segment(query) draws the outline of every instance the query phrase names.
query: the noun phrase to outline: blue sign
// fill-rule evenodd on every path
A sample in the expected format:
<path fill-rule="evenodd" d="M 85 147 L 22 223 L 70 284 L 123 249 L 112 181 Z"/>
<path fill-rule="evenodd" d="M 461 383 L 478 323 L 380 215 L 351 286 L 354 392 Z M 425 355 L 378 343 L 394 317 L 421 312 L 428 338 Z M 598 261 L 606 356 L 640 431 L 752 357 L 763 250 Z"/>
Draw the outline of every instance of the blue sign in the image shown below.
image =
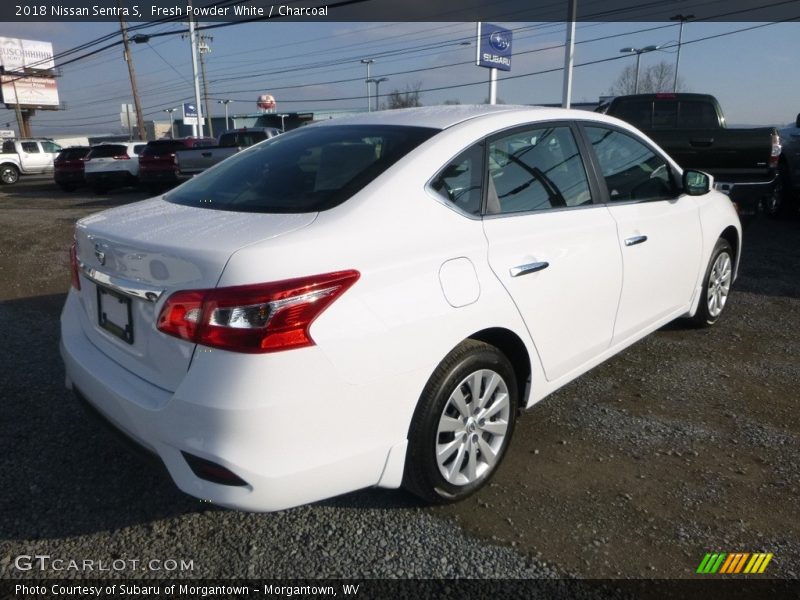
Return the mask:
<path fill-rule="evenodd" d="M 478 23 L 478 42 L 477 65 L 489 68 L 495 68 L 506 71 L 511 71 L 512 43 L 512 31 L 489 23 Z"/>
<path fill-rule="evenodd" d="M 188 117 L 192 118 L 197 118 L 198 114 L 197 108 L 194 103 L 183 103 L 183 114 L 184 118 Z"/>

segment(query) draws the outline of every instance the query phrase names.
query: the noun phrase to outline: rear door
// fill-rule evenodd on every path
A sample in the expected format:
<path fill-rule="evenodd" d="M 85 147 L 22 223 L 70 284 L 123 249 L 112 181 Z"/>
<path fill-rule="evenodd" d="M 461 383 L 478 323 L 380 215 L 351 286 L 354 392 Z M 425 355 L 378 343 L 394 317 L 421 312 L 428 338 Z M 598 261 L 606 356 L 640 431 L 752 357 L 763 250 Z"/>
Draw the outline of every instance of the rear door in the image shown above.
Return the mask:
<path fill-rule="evenodd" d="M 488 170 L 484 229 L 489 245 L 489 264 L 517 305 L 536 347 L 548 380 L 555 380 L 597 356 L 609 347 L 622 283 L 622 265 L 615 221 L 604 206 L 593 203 L 594 195 L 572 126 L 567 122 L 531 125 L 488 139 Z"/>
<path fill-rule="evenodd" d="M 699 214 L 693 198 L 679 193 L 676 174 L 662 154 L 633 133 L 604 124 L 584 123 L 583 129 L 594 154 L 598 172 L 605 183 L 604 200 L 617 226 L 619 248 L 623 261 L 623 284 L 613 338 L 615 344 L 632 336 L 668 315 L 687 309 L 693 296 L 700 266 L 702 243 Z"/>

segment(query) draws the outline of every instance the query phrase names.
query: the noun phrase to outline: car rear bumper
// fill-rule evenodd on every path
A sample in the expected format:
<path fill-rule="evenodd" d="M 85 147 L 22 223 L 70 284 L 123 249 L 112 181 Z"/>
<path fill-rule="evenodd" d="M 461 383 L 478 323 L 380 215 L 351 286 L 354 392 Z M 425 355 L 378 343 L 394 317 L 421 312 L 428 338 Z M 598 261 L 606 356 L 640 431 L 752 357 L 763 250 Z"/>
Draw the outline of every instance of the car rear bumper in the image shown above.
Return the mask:
<path fill-rule="evenodd" d="M 138 181 L 137 177 L 127 171 L 103 171 L 99 172 L 88 172 L 84 175 L 86 182 L 89 186 L 93 186 L 116 187 L 130 185 L 135 185 Z"/>
<path fill-rule="evenodd" d="M 54 181 L 58 184 L 68 184 L 81 185 L 85 184 L 85 179 L 83 171 L 54 171 Z"/>
<path fill-rule="evenodd" d="M 392 446 L 400 444 L 404 455 L 404 439 L 396 440 L 397 422 L 381 424 L 374 390 L 360 389 L 339 380 L 323 353 L 316 347 L 267 355 L 237 355 L 203 348 L 202 368 L 193 363 L 175 393 L 155 386 L 128 371 L 98 350 L 81 330 L 79 314 L 80 306 L 74 291 L 69 293 L 61 319 L 61 353 L 65 364 L 67 384 L 110 423 L 141 446 L 158 455 L 181 491 L 219 505 L 251 511 L 275 511 L 375 485 L 399 486 L 397 472 L 387 480 L 384 474 Z M 187 462 L 184 453 L 218 464 L 242 479 L 247 485 L 222 485 L 198 477 Z M 252 364 L 241 367 L 242 361 L 261 362 L 259 369 Z"/>
<path fill-rule="evenodd" d="M 168 169 L 152 170 L 148 170 L 140 169 L 139 176 L 139 182 L 146 185 L 165 184 L 175 184 L 181 182 L 175 170 Z"/>

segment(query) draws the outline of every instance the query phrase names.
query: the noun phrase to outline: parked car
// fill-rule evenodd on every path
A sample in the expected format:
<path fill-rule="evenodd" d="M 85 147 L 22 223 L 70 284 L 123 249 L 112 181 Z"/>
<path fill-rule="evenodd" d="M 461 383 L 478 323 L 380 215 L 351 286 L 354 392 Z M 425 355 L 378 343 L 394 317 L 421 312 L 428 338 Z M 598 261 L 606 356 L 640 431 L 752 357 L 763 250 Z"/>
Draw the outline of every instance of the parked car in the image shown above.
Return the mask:
<path fill-rule="evenodd" d="M 773 212 L 777 215 L 789 214 L 797 211 L 800 206 L 800 114 L 798 114 L 794 127 L 788 127 L 780 131 L 781 143 L 783 147 L 780 172 L 780 192 L 777 196 L 778 203 Z"/>
<path fill-rule="evenodd" d="M 177 150 L 216 146 L 217 142 L 216 138 L 202 137 L 185 137 L 187 138 L 157 140 L 148 142 L 139 158 L 139 182 L 154 192 L 175 184 L 179 182 L 176 154 Z"/>
<path fill-rule="evenodd" d="M 61 150 L 54 161 L 54 181 L 58 185 L 65 191 L 70 192 L 86 184 L 84 173 L 84 160 L 91 148 L 88 146 L 73 146 Z"/>
<path fill-rule="evenodd" d="M 84 170 L 86 182 L 95 193 L 104 193 L 113 188 L 138 185 L 139 157 L 147 142 L 143 141 L 104 143 L 93 146 L 84 159 Z"/>
<path fill-rule="evenodd" d="M 21 139 L 19 140 L 5 140 L 2 144 L 0 156 L 0 183 L 7 185 L 16 183 L 21 175 L 52 173 L 54 168 L 53 164 L 55 156 L 61 151 L 61 147 L 48 139 Z"/>
<path fill-rule="evenodd" d="M 178 167 L 178 177 L 184 179 L 194 176 L 213 166 L 246 148 L 265 140 L 279 135 L 282 130 L 271 127 L 258 127 L 256 128 L 244 128 L 227 131 L 220 135 L 218 145 L 213 147 L 177 151 L 176 156 L 176 163 Z"/>
<path fill-rule="evenodd" d="M 657 143 L 683 168 L 700 170 L 714 175 L 717 189 L 730 195 L 742 216 L 753 216 L 762 209 L 772 213 L 781 189 L 776 186 L 781 147 L 779 135 L 775 127 L 747 128 L 727 128 L 725 119 L 718 101 L 711 94 L 659 93 L 615 97 L 605 108 L 605 113 L 633 124 Z"/>
<path fill-rule="evenodd" d="M 613 118 L 575 110 L 480 105 L 394 110 L 338 119 L 294 130 L 251 148 L 160 197 L 98 213 L 78 221 L 71 253 L 72 283 L 61 318 L 61 348 L 68 386 L 124 433 L 159 456 L 182 491 L 221 505 L 256 511 L 278 510 L 370 486 L 405 487 L 432 503 L 462 500 L 489 481 L 510 445 L 516 414 L 673 319 L 687 316 L 699 325 L 714 325 L 723 313 L 739 262 L 742 227 L 729 197 L 713 190 L 713 176 L 684 169 L 632 126 Z"/>

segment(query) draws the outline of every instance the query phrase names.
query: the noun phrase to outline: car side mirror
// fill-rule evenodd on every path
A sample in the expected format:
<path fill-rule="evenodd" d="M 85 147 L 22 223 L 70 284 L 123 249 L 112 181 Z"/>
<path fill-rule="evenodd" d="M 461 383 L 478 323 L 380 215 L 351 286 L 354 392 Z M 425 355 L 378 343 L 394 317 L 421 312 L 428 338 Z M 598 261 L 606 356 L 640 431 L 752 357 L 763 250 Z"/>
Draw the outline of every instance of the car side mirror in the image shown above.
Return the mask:
<path fill-rule="evenodd" d="M 703 195 L 709 192 L 711 185 L 711 179 L 709 175 L 703 172 L 694 170 L 687 170 L 683 172 L 682 179 L 683 189 L 685 193 L 691 196 L 698 196 Z"/>
<path fill-rule="evenodd" d="M 798 128 L 800 128 L 800 115 L 799 113 L 796 119 L 795 126 Z"/>

